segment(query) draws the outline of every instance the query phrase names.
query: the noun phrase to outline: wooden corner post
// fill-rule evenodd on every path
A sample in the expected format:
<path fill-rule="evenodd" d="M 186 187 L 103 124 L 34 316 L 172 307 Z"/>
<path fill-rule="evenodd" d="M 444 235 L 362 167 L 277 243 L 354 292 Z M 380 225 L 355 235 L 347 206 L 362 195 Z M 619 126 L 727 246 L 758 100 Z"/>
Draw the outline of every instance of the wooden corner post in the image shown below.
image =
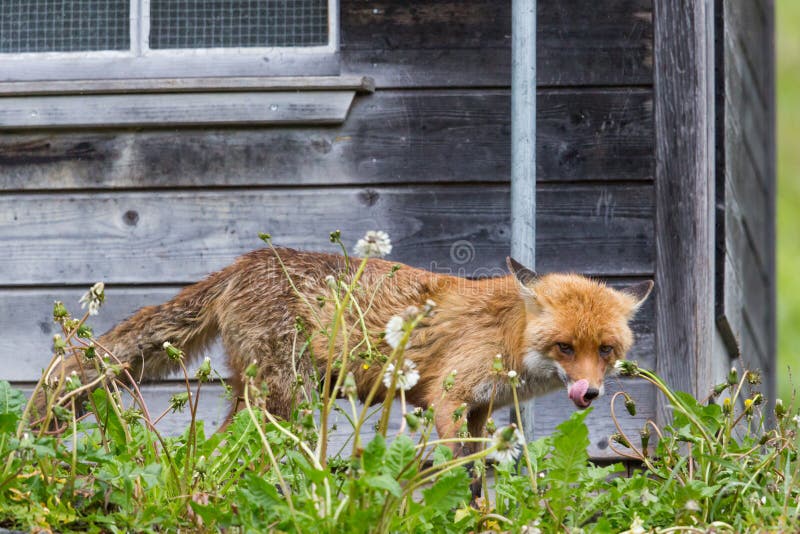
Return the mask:
<path fill-rule="evenodd" d="M 656 232 L 656 330 L 657 372 L 674 388 L 696 394 L 705 394 L 710 386 L 714 329 L 714 154 L 714 0 L 679 1 L 673 0 L 654 0 L 654 84 Z M 668 420 L 670 416 L 659 396 L 657 415 L 662 420 Z"/>

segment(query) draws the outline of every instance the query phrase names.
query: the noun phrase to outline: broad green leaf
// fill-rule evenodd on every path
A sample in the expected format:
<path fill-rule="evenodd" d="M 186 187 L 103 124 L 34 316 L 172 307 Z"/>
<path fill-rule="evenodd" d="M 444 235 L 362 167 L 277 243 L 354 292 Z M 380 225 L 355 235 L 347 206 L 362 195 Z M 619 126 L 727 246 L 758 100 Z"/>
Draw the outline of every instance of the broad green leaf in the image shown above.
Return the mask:
<path fill-rule="evenodd" d="M 92 395 L 96 409 L 95 415 L 99 425 L 103 427 L 108 437 L 119 447 L 124 447 L 127 441 L 123 426 L 123 424 L 109 403 L 106 391 L 101 388 L 95 390 Z"/>
<path fill-rule="evenodd" d="M 365 471 L 371 474 L 378 473 L 383 464 L 384 458 L 386 451 L 386 445 L 385 440 L 381 434 L 376 434 L 366 447 L 362 456 L 362 464 Z"/>
<path fill-rule="evenodd" d="M 388 475 L 375 475 L 373 476 L 369 476 L 364 479 L 364 483 L 369 487 L 374 489 L 385 490 L 387 491 L 396 497 L 401 497 L 402 493 L 402 489 L 399 483 L 393 478 Z"/>
<path fill-rule="evenodd" d="M 12 388 L 8 381 L 0 381 L 0 433 L 15 431 L 23 409 L 26 403 L 26 398 L 22 392 Z"/>
<path fill-rule="evenodd" d="M 386 458 L 386 465 L 390 474 L 395 478 L 399 477 L 401 473 L 406 467 L 415 457 L 415 450 L 413 441 L 407 435 L 400 435 L 390 444 Z M 404 471 L 402 478 L 407 478 L 414 475 L 416 471 L 415 467 L 413 466 Z"/>
<path fill-rule="evenodd" d="M 438 466 L 443 464 L 449 461 L 453 458 L 453 454 L 451 450 L 447 447 L 443 445 L 439 445 L 434 449 L 433 460 L 433 465 Z"/>
<path fill-rule="evenodd" d="M 422 491 L 425 504 L 427 509 L 424 514 L 429 517 L 438 513 L 445 513 L 454 508 L 470 500 L 471 494 L 469 486 L 471 480 L 465 469 L 455 469 L 440 479 L 429 488 Z M 428 513 L 429 509 L 432 513 Z"/>

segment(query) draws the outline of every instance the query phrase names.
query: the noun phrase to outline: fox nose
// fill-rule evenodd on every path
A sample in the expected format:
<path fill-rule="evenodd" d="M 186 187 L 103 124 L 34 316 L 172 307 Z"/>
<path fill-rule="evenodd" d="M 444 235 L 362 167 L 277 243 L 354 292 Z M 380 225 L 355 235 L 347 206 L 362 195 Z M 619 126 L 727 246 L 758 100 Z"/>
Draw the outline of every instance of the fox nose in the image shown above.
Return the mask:
<path fill-rule="evenodd" d="M 595 399 L 599 396 L 599 390 L 596 388 L 590 388 L 584 393 L 583 397 L 584 401 L 589 402 L 590 402 Z"/>

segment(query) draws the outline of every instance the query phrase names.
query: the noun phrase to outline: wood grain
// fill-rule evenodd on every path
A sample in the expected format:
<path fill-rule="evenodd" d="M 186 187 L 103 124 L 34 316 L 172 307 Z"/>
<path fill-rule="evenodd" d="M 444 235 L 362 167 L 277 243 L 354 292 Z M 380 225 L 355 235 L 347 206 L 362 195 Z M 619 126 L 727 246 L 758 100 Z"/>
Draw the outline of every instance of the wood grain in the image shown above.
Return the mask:
<path fill-rule="evenodd" d="M 349 246 L 369 229 L 385 229 L 396 245 L 391 259 L 421 267 L 470 276 L 479 276 L 502 270 L 510 242 L 508 186 L 498 185 L 481 187 L 449 186 L 359 189 L 355 188 L 137 192 L 16 195 L 0 196 L 0 230 L 7 254 L 0 256 L 0 268 L 5 286 L 48 284 L 90 284 L 100 280 L 113 284 L 184 283 L 193 281 L 230 263 L 236 256 L 259 246 L 258 232 L 270 231 L 278 245 L 314 250 L 333 250 L 327 233 L 340 228 Z M 539 268 L 543 271 L 568 270 L 601 275 L 647 275 L 653 272 L 652 185 L 611 185 L 604 187 L 553 184 L 540 186 L 539 193 L 542 203 L 537 214 Z M 468 257 L 458 257 L 453 249 L 465 245 Z"/>
<path fill-rule="evenodd" d="M 289 91 L 350 90 L 358 92 L 375 92 L 374 79 L 362 76 L 290 76 L 268 77 L 249 76 L 251 77 L 171 78 L 128 79 L 102 79 L 76 80 L 0 82 L 0 96 L 35 96 L 80 94 L 78 95 L 109 94 L 199 92 L 281 91 Z"/>
<path fill-rule="evenodd" d="M 0 134 L 0 190 L 54 189 L 81 189 L 290 185 L 362 184 L 411 182 L 504 182 L 510 179 L 510 100 L 508 91 L 381 91 L 371 96 L 357 97 L 345 123 L 338 127 L 225 128 L 125 131 L 77 131 Z M 539 181 L 651 180 L 653 175 L 652 93 L 648 90 L 631 89 L 539 90 L 537 121 L 537 177 Z"/>
<path fill-rule="evenodd" d="M 344 122 L 355 94 L 353 90 L 340 91 L 204 93 L 168 94 L 109 94 L 85 96 L 79 95 L 32 97 L 4 97 L 0 109 L 0 128 L 6 130 L 55 128 L 157 126 L 248 124 L 338 124 Z"/>
<path fill-rule="evenodd" d="M 714 151 L 713 120 L 713 85 L 711 81 L 714 57 L 711 52 L 713 12 L 707 11 L 710 2 L 674 2 L 670 0 L 654 0 L 655 56 L 656 205 L 656 263 L 657 371 L 666 382 L 677 389 L 699 394 L 710 386 L 712 364 L 710 357 L 714 332 L 714 274 L 712 269 L 714 253 L 714 172 L 712 165 Z M 670 415 L 665 403 L 659 399 L 658 420 L 668 420 Z"/>
<path fill-rule="evenodd" d="M 511 1 L 475 0 L 467 2 L 417 0 L 401 3 L 391 0 L 342 0 L 341 5 L 342 70 L 348 72 L 374 76 L 379 87 L 506 86 L 510 83 Z M 537 4 L 537 81 L 539 85 L 639 85 L 652 83 L 652 2 L 648 0 L 573 0 L 566 2 L 555 0 L 540 0 Z"/>

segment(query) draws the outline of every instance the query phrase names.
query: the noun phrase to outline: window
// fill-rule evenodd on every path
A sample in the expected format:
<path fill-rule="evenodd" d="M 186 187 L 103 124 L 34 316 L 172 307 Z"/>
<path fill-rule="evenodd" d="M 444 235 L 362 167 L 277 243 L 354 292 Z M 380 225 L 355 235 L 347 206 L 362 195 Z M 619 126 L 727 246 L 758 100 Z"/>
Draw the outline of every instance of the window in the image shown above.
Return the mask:
<path fill-rule="evenodd" d="M 338 3 L 334 0 L 0 0 L 0 81 L 130 78 L 170 78 L 210 76 L 338 75 Z"/>

